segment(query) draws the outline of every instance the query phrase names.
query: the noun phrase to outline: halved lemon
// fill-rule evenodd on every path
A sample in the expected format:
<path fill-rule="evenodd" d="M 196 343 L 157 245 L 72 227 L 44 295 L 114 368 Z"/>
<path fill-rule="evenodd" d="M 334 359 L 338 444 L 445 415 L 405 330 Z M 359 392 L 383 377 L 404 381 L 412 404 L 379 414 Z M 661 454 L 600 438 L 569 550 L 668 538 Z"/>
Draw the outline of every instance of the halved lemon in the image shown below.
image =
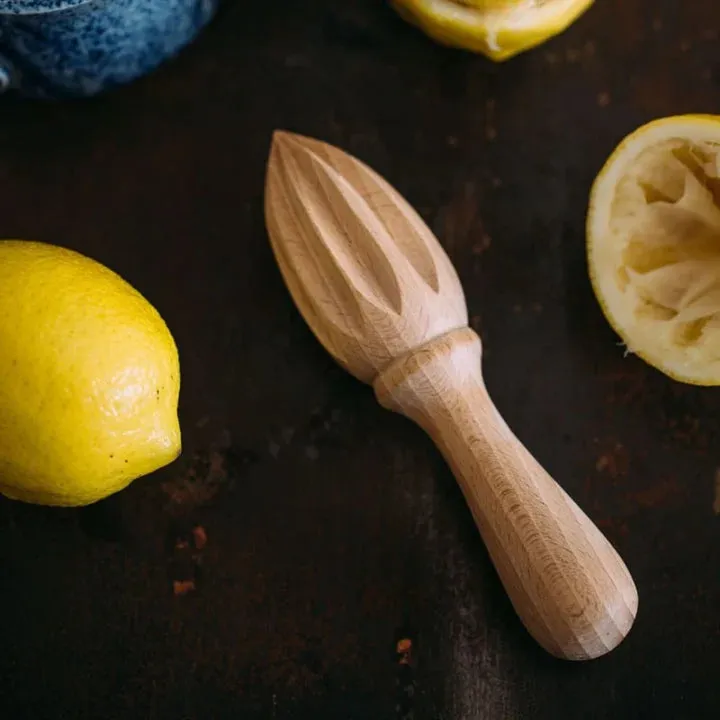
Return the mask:
<path fill-rule="evenodd" d="M 630 351 L 667 375 L 684 383 L 708 386 L 720 385 L 720 116 L 686 115 L 660 119 L 643 126 L 627 137 L 612 154 L 596 179 L 591 192 L 587 224 L 587 245 L 589 272 L 594 292 L 607 319 Z"/>
<path fill-rule="evenodd" d="M 563 31 L 579 17 L 592 4 L 594 0 L 391 0 L 394 7 L 405 19 L 417 26 L 436 41 L 446 45 L 481 53 L 496 61 L 502 61 L 538 45 Z"/>

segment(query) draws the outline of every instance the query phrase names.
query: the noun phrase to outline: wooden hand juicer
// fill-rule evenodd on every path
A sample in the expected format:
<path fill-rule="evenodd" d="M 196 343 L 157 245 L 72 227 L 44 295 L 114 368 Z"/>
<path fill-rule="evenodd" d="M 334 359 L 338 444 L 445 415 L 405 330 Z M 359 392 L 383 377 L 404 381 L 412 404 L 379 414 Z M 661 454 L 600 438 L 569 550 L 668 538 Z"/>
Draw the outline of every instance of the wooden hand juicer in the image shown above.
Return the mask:
<path fill-rule="evenodd" d="M 273 250 L 289 291 L 310 328 L 335 360 L 358 379 L 372 385 L 380 405 L 409 417 L 429 434 L 454 472 L 514 608 L 530 633 L 550 654 L 573 661 L 599 657 L 616 647 L 630 631 L 639 603 L 634 582 L 619 555 L 596 526 L 529 453 L 504 422 L 487 393 L 481 371 L 481 340 L 469 326 L 463 290 L 452 264 L 433 234 L 409 204 L 382 178 L 358 160 L 325 143 L 279 131 L 274 136 L 267 172 L 265 202 L 266 221 Z"/>

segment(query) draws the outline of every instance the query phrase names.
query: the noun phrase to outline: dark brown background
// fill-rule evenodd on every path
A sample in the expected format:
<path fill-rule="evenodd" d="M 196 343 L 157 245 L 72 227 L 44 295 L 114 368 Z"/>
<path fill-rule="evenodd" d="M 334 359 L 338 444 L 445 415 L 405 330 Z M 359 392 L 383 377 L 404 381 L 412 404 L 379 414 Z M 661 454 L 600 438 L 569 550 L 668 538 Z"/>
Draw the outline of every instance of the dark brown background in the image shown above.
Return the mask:
<path fill-rule="evenodd" d="M 229 3 L 196 45 L 150 78 L 100 100 L 49 106 L 3 99 L 0 114 L 0 235 L 41 239 L 83 250 L 123 274 L 159 308 L 176 336 L 184 370 L 181 406 L 186 451 L 176 465 L 85 511 L 51 510 L 0 502 L 0 711 L 7 718 L 365 720 L 415 716 L 415 720 L 716 718 L 719 712 L 720 519 L 712 511 L 720 427 L 718 391 L 675 384 L 633 357 L 625 359 L 590 292 L 584 259 L 583 223 L 590 182 L 615 144 L 639 124 L 664 114 L 719 111 L 720 10 L 714 1 L 602 0 L 562 37 L 503 65 L 437 46 L 399 20 L 384 3 L 367 0 L 288 0 L 262 3 Z M 485 373 L 497 404 L 519 436 L 615 542 L 637 580 L 641 608 L 632 636 L 614 653 L 590 664 L 568 664 L 550 658 L 526 635 L 504 595 L 455 482 L 430 442 L 409 422 L 378 407 L 370 391 L 337 369 L 309 333 L 286 293 L 268 247 L 262 213 L 264 167 L 272 130 L 281 126 L 340 145 L 378 169 L 418 208 L 447 248 L 463 280 L 471 315 L 485 342 Z M 395 643 L 412 641 L 411 666 L 400 665 Z M 195 591 L 175 596 L 172 580 L 194 580 Z"/>

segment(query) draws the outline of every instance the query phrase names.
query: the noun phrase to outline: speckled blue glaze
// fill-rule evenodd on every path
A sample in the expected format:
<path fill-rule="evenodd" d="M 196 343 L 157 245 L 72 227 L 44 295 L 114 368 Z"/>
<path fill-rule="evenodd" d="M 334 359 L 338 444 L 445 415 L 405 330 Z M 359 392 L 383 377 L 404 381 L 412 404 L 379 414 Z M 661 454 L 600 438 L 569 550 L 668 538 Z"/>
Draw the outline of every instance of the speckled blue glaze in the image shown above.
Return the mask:
<path fill-rule="evenodd" d="M 0 90 L 13 89 L 32 97 L 78 97 L 94 95 L 131 81 L 152 70 L 191 41 L 213 15 L 219 0 L 0 0 Z"/>

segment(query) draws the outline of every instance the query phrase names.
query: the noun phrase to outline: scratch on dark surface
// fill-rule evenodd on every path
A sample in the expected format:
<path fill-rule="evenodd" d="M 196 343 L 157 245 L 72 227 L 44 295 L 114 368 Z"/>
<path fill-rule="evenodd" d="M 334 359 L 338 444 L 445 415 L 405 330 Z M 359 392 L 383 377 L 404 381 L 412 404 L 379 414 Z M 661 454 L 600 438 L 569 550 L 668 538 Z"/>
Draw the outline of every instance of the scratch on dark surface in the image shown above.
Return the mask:
<path fill-rule="evenodd" d="M 435 601 L 441 604 L 444 613 L 443 632 L 447 634 L 447 647 L 445 685 L 444 695 L 447 699 L 443 717 L 452 720 L 512 720 L 519 715 L 509 670 L 504 667 L 498 648 L 500 643 L 498 631 L 490 627 L 491 615 L 482 604 L 482 596 L 473 580 L 475 573 L 468 558 L 457 550 L 457 534 L 460 524 L 467 521 L 459 512 L 449 521 L 444 515 L 442 506 L 446 501 L 441 494 L 431 491 L 407 493 L 406 498 L 416 519 L 415 530 L 416 541 L 421 544 L 431 570 L 436 591 Z M 395 453 L 393 473 L 397 477 L 417 477 L 419 469 L 410 452 L 400 451 Z"/>
<path fill-rule="evenodd" d="M 715 494 L 714 499 L 713 510 L 716 515 L 720 515 L 720 468 L 717 469 L 715 476 Z"/>
<path fill-rule="evenodd" d="M 452 655 L 448 677 L 448 695 L 452 700 L 452 720 L 492 720 L 499 718 L 510 720 L 517 716 L 514 700 L 502 666 L 500 657 L 496 651 L 494 637 L 487 627 L 477 624 L 483 622 L 483 612 L 468 586 L 468 572 L 463 559 L 451 552 L 447 554 L 447 578 L 452 600 L 452 615 L 450 619 L 450 630 L 452 638 Z"/>

